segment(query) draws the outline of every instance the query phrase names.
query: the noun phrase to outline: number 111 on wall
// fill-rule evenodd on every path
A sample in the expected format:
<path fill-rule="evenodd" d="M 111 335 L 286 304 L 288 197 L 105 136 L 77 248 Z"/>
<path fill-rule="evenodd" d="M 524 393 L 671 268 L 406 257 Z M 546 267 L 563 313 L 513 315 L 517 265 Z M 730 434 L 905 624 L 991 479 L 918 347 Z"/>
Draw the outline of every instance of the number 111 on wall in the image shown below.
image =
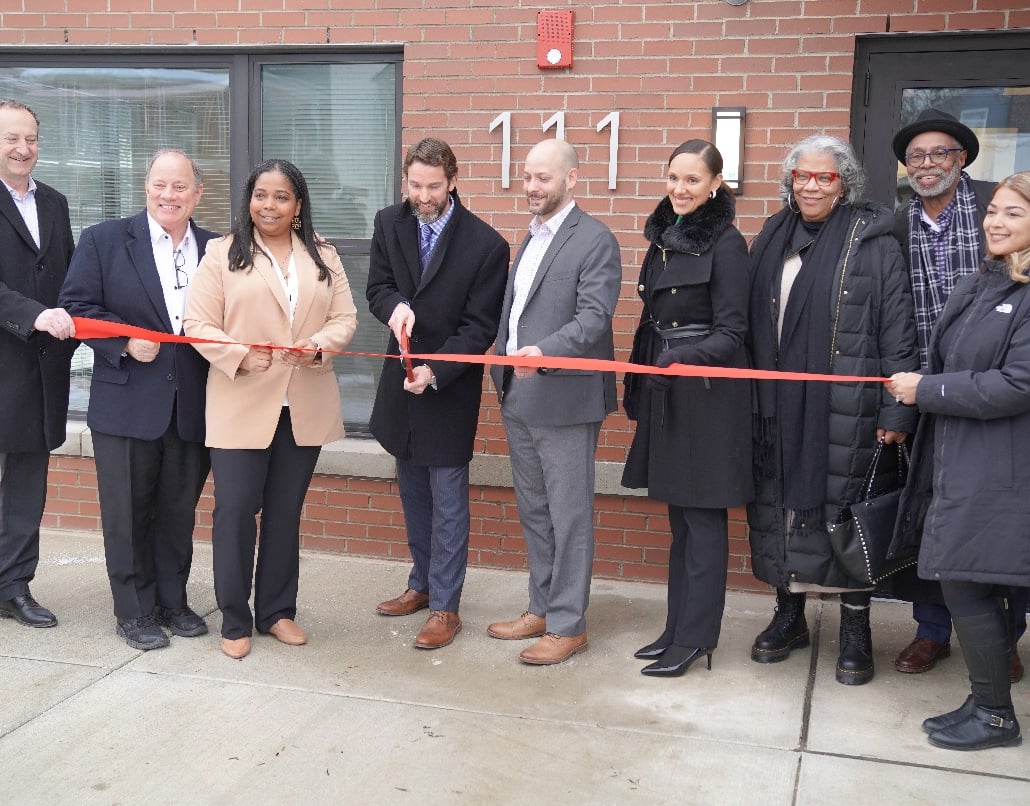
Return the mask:
<path fill-rule="evenodd" d="M 490 124 L 488 131 L 492 132 L 501 126 L 502 140 L 502 152 L 500 174 L 502 188 L 511 188 L 511 112 L 507 111 L 499 114 Z M 598 122 L 595 129 L 599 132 L 608 126 L 609 130 L 608 189 L 612 190 L 616 189 L 617 175 L 617 159 L 619 139 L 620 112 L 611 112 Z M 565 111 L 556 113 L 543 123 L 541 130 L 545 132 L 554 126 L 556 139 L 565 140 Z"/>

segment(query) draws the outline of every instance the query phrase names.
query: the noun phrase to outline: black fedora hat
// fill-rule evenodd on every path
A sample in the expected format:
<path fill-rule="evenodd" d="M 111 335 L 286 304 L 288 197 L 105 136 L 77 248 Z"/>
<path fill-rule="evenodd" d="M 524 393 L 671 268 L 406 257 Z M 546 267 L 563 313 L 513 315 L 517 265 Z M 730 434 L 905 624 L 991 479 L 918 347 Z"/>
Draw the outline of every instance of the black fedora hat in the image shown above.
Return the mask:
<path fill-rule="evenodd" d="M 892 147 L 899 162 L 904 163 L 906 150 L 910 141 L 917 135 L 929 131 L 942 131 L 956 139 L 967 153 L 965 165 L 970 165 L 976 158 L 979 152 L 979 141 L 973 131 L 948 113 L 934 108 L 930 108 L 922 111 L 914 122 L 901 129 L 893 138 Z"/>

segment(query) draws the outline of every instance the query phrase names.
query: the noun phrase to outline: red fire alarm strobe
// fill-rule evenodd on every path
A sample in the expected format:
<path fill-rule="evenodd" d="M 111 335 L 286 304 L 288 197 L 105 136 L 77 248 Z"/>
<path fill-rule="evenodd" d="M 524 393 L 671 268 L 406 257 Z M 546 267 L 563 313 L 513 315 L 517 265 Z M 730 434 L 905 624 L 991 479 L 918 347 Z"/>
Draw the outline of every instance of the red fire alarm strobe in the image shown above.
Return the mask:
<path fill-rule="evenodd" d="M 572 65 L 573 19 L 575 13 L 571 10 L 538 11 L 538 28 L 537 57 L 538 67 L 543 69 L 566 68 Z"/>

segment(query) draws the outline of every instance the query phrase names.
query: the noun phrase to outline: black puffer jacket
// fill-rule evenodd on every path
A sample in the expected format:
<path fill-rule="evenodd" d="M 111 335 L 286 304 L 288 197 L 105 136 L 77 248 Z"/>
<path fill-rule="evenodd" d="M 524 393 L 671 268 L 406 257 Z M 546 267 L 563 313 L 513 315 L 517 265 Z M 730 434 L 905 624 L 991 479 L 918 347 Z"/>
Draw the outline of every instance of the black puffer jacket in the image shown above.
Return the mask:
<path fill-rule="evenodd" d="M 1030 285 L 1011 281 L 1006 265 L 987 260 L 985 270 L 959 280 L 936 325 L 931 345 L 929 374 L 918 383 L 916 403 L 922 413 L 909 483 L 902 498 L 896 553 L 904 557 L 922 536 L 918 574 L 925 579 L 970 581 L 1023 587 L 1030 586 L 1030 470 L 1026 457 L 1030 454 Z"/>
<path fill-rule="evenodd" d="M 756 473 L 756 501 L 748 507 L 753 573 L 760 579 L 777 587 L 787 587 L 791 581 L 841 588 L 857 587 L 861 584 L 848 578 L 832 556 L 825 524 L 836 517 L 840 509 L 857 499 L 875 447 L 877 428 L 911 433 L 916 423 L 915 409 L 898 404 L 881 383 L 831 383 L 827 453 L 828 471 L 823 518 L 815 523 L 795 523 L 785 538 L 784 509 L 776 499 L 780 480 Z M 895 220 L 886 205 L 863 201 L 852 208 L 848 232 L 834 270 L 834 302 L 828 314 L 832 329 L 832 373 L 836 375 L 886 377 L 900 371 L 915 371 L 919 365 L 912 298 L 904 261 L 892 231 Z M 752 266 L 756 265 L 772 228 L 790 211 L 784 210 L 771 218 L 751 246 Z M 896 471 L 882 462 L 884 476 Z M 781 466 L 777 456 L 771 466 Z"/>

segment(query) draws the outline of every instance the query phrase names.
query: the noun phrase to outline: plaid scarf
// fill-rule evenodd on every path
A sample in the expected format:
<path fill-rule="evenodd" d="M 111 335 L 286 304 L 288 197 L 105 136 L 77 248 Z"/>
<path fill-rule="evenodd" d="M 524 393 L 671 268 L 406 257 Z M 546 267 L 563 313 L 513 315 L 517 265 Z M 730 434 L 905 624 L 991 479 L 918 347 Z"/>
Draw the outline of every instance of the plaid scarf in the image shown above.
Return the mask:
<path fill-rule="evenodd" d="M 977 199 L 968 175 L 963 171 L 953 199 L 936 219 L 940 232 L 936 232 L 923 221 L 921 198 L 914 194 L 909 207 L 909 262 L 915 310 L 921 369 L 928 368 L 928 352 L 932 328 L 959 278 L 974 272 L 981 261 L 980 221 L 977 209 Z"/>

